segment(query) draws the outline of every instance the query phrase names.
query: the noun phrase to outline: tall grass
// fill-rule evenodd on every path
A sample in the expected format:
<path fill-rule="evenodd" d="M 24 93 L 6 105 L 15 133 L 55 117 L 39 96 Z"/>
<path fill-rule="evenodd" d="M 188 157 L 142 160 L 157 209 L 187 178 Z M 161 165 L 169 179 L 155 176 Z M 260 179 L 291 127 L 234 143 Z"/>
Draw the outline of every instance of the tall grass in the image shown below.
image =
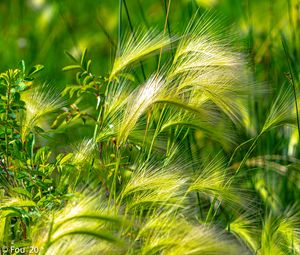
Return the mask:
<path fill-rule="evenodd" d="M 40 254 L 272 254 L 298 254 L 300 241 L 298 204 L 299 160 L 293 146 L 298 144 L 298 91 L 297 66 L 283 38 L 283 46 L 289 69 L 288 82 L 280 84 L 273 101 L 269 103 L 270 85 L 257 82 L 249 57 L 237 45 L 236 38 L 216 13 L 196 11 L 182 33 L 173 33 L 170 17 L 173 1 L 163 1 L 165 10 L 164 27 L 160 29 L 135 29 L 131 19 L 132 15 L 126 1 L 119 1 L 118 43 L 109 74 L 93 73 L 86 49 L 79 57 L 67 52 L 73 63 L 62 70 L 76 72 L 74 80 L 61 91 L 49 85 L 41 85 L 33 78 L 42 67 L 37 65 L 27 73 L 24 61 L 19 68 L 0 74 L 1 111 L 0 218 L 0 247 L 16 247 L 36 248 Z M 124 10 L 130 27 L 127 34 L 124 28 Z M 74 137 L 68 144 L 60 143 L 67 134 Z M 265 57 L 262 47 L 257 53 L 256 58 Z M 289 135 L 296 130 L 296 136 Z M 274 145 L 274 150 L 267 149 Z"/>

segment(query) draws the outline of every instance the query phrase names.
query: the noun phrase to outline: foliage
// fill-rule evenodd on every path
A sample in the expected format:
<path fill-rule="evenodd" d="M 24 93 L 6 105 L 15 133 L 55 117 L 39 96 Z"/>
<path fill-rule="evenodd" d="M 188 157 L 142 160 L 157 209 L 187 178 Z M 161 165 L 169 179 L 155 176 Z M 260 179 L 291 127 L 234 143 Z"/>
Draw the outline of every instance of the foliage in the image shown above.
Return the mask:
<path fill-rule="evenodd" d="M 139 8 L 145 28 L 136 29 L 133 22 L 137 17 L 129 11 L 133 3 L 125 0 L 119 2 L 118 44 L 104 31 L 116 48 L 111 66 L 104 61 L 104 69 L 99 68 L 99 59 L 85 50 L 78 54 L 78 48 L 64 52 L 73 63 L 62 69 L 68 82 L 64 87 L 41 82 L 45 77 L 40 72 L 44 66 L 36 65 L 27 72 L 23 60 L 17 69 L 10 69 L 0 74 L 0 247 L 26 248 L 28 254 L 32 246 L 42 254 L 263 254 L 300 254 L 299 217 L 299 162 L 298 157 L 299 123 L 298 108 L 299 72 L 297 42 L 298 24 L 295 19 L 295 1 L 288 1 L 289 31 L 271 25 L 271 33 L 262 23 L 260 35 L 257 29 L 257 20 L 252 20 L 258 7 L 246 2 L 247 19 L 239 13 L 240 36 L 251 42 L 248 52 L 240 46 L 241 43 L 217 12 L 203 10 L 200 6 L 225 10 L 234 1 L 190 1 L 190 10 L 197 9 L 184 29 L 180 23 L 176 32 L 172 20 L 172 9 L 180 4 L 164 0 L 162 29 L 149 29 L 143 7 Z M 51 6 L 64 18 L 64 6 L 54 0 Z M 276 63 L 280 53 L 284 61 Z M 7 254 L 19 254 L 10 249 Z M 246 23 L 248 30 L 242 30 Z M 72 28 L 66 19 L 67 27 Z"/>

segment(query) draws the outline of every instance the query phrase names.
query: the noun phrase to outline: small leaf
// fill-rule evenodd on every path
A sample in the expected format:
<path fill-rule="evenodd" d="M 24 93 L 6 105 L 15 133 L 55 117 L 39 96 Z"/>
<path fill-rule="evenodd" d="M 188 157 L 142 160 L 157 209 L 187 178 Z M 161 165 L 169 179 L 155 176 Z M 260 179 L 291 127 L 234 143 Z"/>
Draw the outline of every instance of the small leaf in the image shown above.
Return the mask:
<path fill-rule="evenodd" d="M 60 161 L 59 164 L 62 165 L 68 161 L 73 157 L 73 153 L 69 153 L 63 157 Z"/>
<path fill-rule="evenodd" d="M 87 49 L 85 48 L 82 54 L 81 59 L 81 63 L 80 61 L 81 65 L 81 66 L 85 66 L 86 62 L 86 59 Z"/>
<path fill-rule="evenodd" d="M 25 74 L 25 61 L 23 60 L 21 60 L 19 64 L 19 65 L 21 69 L 23 74 Z"/>
<path fill-rule="evenodd" d="M 89 60 L 88 61 L 86 66 L 86 70 L 89 72 L 90 72 L 91 62 L 93 61 Z"/>
<path fill-rule="evenodd" d="M 88 76 L 88 72 L 86 71 L 82 71 L 84 72 L 80 73 L 79 78 L 86 78 L 84 77 Z"/>
<path fill-rule="evenodd" d="M 83 68 L 79 65 L 70 65 L 65 67 L 61 70 L 66 71 L 79 69 L 81 69 Z"/>
<path fill-rule="evenodd" d="M 28 73 L 27 77 L 28 75 L 28 77 L 32 76 L 37 73 L 44 69 L 44 66 L 42 65 L 36 65 L 32 67 Z"/>
<path fill-rule="evenodd" d="M 83 83 L 84 85 L 89 84 L 92 80 L 93 82 L 94 77 L 89 75 L 85 77 L 83 81 Z"/>

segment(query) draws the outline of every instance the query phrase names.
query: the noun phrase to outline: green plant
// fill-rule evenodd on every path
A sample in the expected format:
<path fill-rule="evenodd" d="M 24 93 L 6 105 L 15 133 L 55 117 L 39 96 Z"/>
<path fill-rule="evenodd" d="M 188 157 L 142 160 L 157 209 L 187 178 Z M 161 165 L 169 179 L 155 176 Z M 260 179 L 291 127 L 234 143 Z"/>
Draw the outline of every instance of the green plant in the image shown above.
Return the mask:
<path fill-rule="evenodd" d="M 79 59 L 66 51 L 74 64 L 64 67 L 64 71 L 76 71 L 75 80 L 61 92 L 50 85 L 40 85 L 30 79 L 42 66 L 37 66 L 26 75 L 23 61 L 22 68 L 1 74 L 1 103 L 3 111 L 1 118 L 1 179 L 2 191 L 0 203 L 0 245 L 11 247 L 34 247 L 42 254 L 268 254 L 299 254 L 299 217 L 297 204 L 300 160 L 286 152 L 289 138 L 285 139 L 282 154 L 268 154 L 263 143 L 272 144 L 272 136 L 281 138 L 286 135 L 285 128 L 297 127 L 297 84 L 295 63 L 291 59 L 287 43 L 282 36 L 283 45 L 292 77 L 281 89 L 267 111 L 262 101 L 259 117 L 263 118 L 257 125 L 251 124 L 257 116 L 253 112 L 253 98 L 257 104 L 267 93 L 261 84 L 255 84 L 245 55 L 236 47 L 232 36 L 213 12 L 196 12 L 182 34 L 172 34 L 169 20 L 171 1 L 164 1 L 166 13 L 163 32 L 152 30 L 134 30 L 126 1 L 120 1 L 118 36 L 119 40 L 115 58 L 109 73 L 95 74 L 85 49 Z M 123 3 L 130 26 L 130 34 L 123 36 L 122 9 Z M 68 144 L 61 136 L 72 136 Z"/>

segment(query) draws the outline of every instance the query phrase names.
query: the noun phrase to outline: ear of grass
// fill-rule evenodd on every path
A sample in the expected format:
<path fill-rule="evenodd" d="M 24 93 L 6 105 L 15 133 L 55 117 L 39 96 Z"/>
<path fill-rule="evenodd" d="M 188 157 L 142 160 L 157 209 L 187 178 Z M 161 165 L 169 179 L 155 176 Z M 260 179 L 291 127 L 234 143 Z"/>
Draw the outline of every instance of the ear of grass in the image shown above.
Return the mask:
<path fill-rule="evenodd" d="M 189 24 L 184 35 L 179 42 L 172 65 L 168 74 L 167 80 L 178 83 L 176 92 L 181 94 L 190 93 L 192 99 L 194 95 L 194 102 L 202 102 L 211 101 L 235 121 L 239 121 L 241 118 L 239 108 L 243 108 L 243 102 L 236 100 L 238 94 L 241 100 L 243 95 L 248 95 L 252 89 L 251 82 L 247 69 L 245 69 L 245 64 L 244 57 L 240 54 L 236 53 L 236 50 L 228 46 L 230 42 L 229 38 L 222 38 L 221 34 L 225 32 L 220 28 L 220 24 L 214 18 L 212 13 L 207 12 L 198 19 L 196 14 Z"/>
<path fill-rule="evenodd" d="M 132 93 L 128 99 L 128 103 L 127 107 L 125 111 L 123 120 L 120 126 L 118 142 L 121 142 L 127 139 L 129 133 L 133 128 L 142 114 L 144 113 L 146 109 L 156 101 L 158 96 L 162 93 L 163 89 L 163 81 L 161 77 L 152 76 L 145 84 Z"/>
<path fill-rule="evenodd" d="M 1 199 L 0 206 L 0 210 L 10 207 L 35 207 L 36 205 L 37 204 L 33 201 L 28 199 L 27 200 L 19 198 L 20 197 L 2 197 Z"/>
<path fill-rule="evenodd" d="M 104 207 L 102 206 L 105 204 L 100 204 L 98 197 L 86 197 L 83 195 L 78 202 L 72 205 L 71 204 L 62 210 L 54 214 L 53 219 L 48 219 L 52 225 L 47 242 L 44 235 L 40 236 L 40 231 L 47 230 L 48 228 L 48 221 L 46 220 L 39 228 L 35 230 L 34 237 L 36 246 L 41 248 L 43 254 L 52 254 L 59 250 L 65 253 L 73 251 L 76 254 L 80 254 L 90 243 L 89 247 L 92 255 L 95 250 L 104 251 L 109 247 L 111 251 L 119 249 L 123 244 L 122 240 L 115 235 L 111 230 L 120 227 L 122 220 Z M 69 241 L 67 246 L 64 241 Z M 104 244 L 103 241 L 107 241 Z"/>
<path fill-rule="evenodd" d="M 260 133 L 256 137 L 245 142 L 244 144 L 249 141 L 253 140 L 252 144 L 245 154 L 240 164 L 236 171 L 235 175 L 237 175 L 255 148 L 258 141 L 263 134 L 267 132 L 271 129 L 283 125 L 294 124 L 295 118 L 293 111 L 293 93 L 289 87 L 283 87 L 280 91 L 273 104 L 271 108 Z M 233 157 L 231 157 L 231 161 Z"/>
<path fill-rule="evenodd" d="M 293 111 L 294 100 L 293 97 L 293 93 L 290 87 L 284 85 L 273 103 L 271 108 L 264 125 L 262 129 L 261 133 L 264 133 L 271 129 L 271 128 L 279 126 L 285 124 L 294 124 L 295 120 L 295 117 Z"/>
<path fill-rule="evenodd" d="M 223 203 L 226 207 L 230 207 L 232 211 L 242 208 L 250 210 L 249 205 L 251 198 L 246 190 L 239 188 L 234 184 L 230 183 L 228 186 L 228 181 L 230 178 L 227 173 L 225 165 L 224 159 L 220 158 L 215 158 L 215 159 L 206 164 L 200 172 L 196 179 L 192 181 L 189 187 L 188 192 L 193 192 L 197 191 L 200 195 L 206 199 L 210 200 L 211 204 L 208 212 L 206 218 L 206 222 L 211 221 L 215 216 L 219 208 Z M 216 209 L 213 217 L 211 218 L 214 208 Z"/>
<path fill-rule="evenodd" d="M 120 199 L 122 200 L 126 199 L 128 208 L 141 207 L 146 204 L 157 207 L 157 206 L 172 205 L 180 205 L 180 194 L 181 196 L 183 191 L 182 189 L 186 181 L 179 173 L 175 166 L 173 169 L 165 168 L 160 168 L 156 169 L 150 166 L 144 166 L 134 172 L 131 178 L 122 191 Z"/>
<path fill-rule="evenodd" d="M 85 164 L 89 164 L 89 163 L 92 158 L 95 151 L 96 143 L 95 145 L 94 140 L 90 139 L 83 139 L 78 145 L 74 145 L 72 162 L 76 165 Z"/>
<path fill-rule="evenodd" d="M 114 62 L 112 70 L 110 74 L 109 80 L 113 80 L 116 76 L 121 71 L 128 66 L 133 63 L 140 60 L 146 56 L 156 51 L 169 45 L 170 41 L 169 38 L 161 34 L 157 33 L 153 30 L 149 30 L 148 32 L 143 35 L 140 33 L 136 33 L 137 35 L 136 37 L 130 36 L 126 41 L 119 49 L 117 56 Z"/>
<path fill-rule="evenodd" d="M 117 224 L 120 224 L 120 219 L 111 216 L 99 215 L 99 213 L 95 212 L 88 212 L 90 213 L 79 214 L 72 216 L 63 220 L 56 224 L 52 231 L 55 232 L 64 225 L 65 225 L 71 222 L 71 221 L 89 220 L 98 221 L 109 222 Z"/>
<path fill-rule="evenodd" d="M 26 112 L 21 116 L 22 126 L 22 131 L 21 133 L 22 141 L 25 141 L 28 132 L 32 131 L 38 123 L 39 119 L 48 114 L 54 112 L 58 110 L 65 104 L 64 100 L 60 97 L 60 91 L 52 87 L 52 89 L 49 85 L 45 84 L 41 86 L 33 88 L 30 92 L 23 94 L 23 99 L 25 102 Z"/>
<path fill-rule="evenodd" d="M 113 243 L 117 243 L 120 242 L 119 240 L 110 234 L 108 233 L 104 233 L 104 231 L 99 232 L 95 231 L 92 231 L 88 229 L 81 228 L 79 229 L 73 229 L 69 231 L 66 231 L 62 234 L 56 237 L 49 243 L 48 248 L 49 250 L 49 247 L 57 242 L 67 236 L 74 235 L 81 235 L 79 236 L 85 235 L 102 240 L 108 241 Z"/>
<path fill-rule="evenodd" d="M 294 254 L 299 252 L 299 216 L 294 207 L 290 207 L 285 210 L 282 215 L 279 216 L 267 215 L 263 223 L 262 235 L 261 240 L 262 245 L 261 249 L 264 254 L 274 254 L 274 252 L 278 254 Z"/>
<path fill-rule="evenodd" d="M 259 223 L 255 216 L 247 216 L 242 214 L 235 218 L 234 220 L 230 222 L 228 226 L 228 230 L 236 236 L 249 247 L 252 251 L 252 252 L 256 252 L 259 248 L 259 244 L 257 236 L 261 233 L 260 232 L 257 226 Z"/>
<path fill-rule="evenodd" d="M 225 120 L 220 116 L 216 116 L 218 115 L 213 113 L 216 111 L 207 107 L 203 107 L 203 111 L 199 114 L 186 111 L 181 111 L 176 107 L 172 110 L 172 114 L 168 115 L 169 118 L 165 120 L 161 128 L 160 132 L 163 132 L 174 127 L 183 127 L 198 130 L 204 133 L 208 138 L 220 142 L 225 148 L 227 144 L 233 144 L 235 141 L 235 137 L 233 133 L 232 135 L 231 127 L 230 123 Z"/>
<path fill-rule="evenodd" d="M 138 234 L 139 239 L 145 240 L 141 249 L 142 254 L 153 254 L 162 253 L 170 255 L 172 254 L 176 255 L 185 254 L 237 254 L 242 251 L 239 247 L 221 232 L 213 229 L 209 229 L 203 226 L 193 226 L 175 214 L 162 213 L 157 216 L 153 217 L 148 220 Z"/>

